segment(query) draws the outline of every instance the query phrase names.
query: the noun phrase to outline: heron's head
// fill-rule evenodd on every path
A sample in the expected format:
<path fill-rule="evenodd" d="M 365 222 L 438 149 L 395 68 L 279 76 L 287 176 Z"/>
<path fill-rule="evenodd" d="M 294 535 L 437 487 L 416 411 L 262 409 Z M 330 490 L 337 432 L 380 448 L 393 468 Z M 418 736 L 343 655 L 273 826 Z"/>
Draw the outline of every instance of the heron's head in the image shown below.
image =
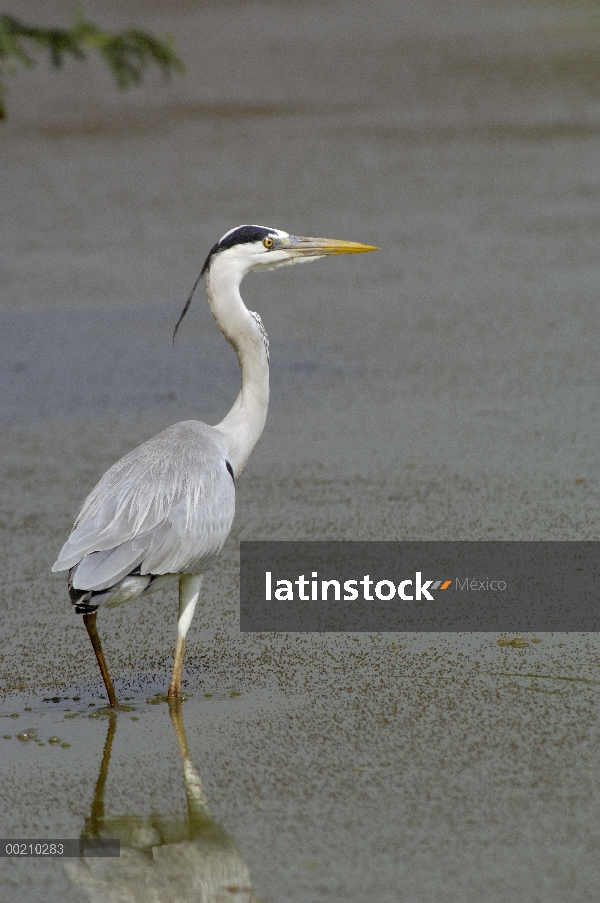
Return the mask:
<path fill-rule="evenodd" d="M 209 281 L 217 280 L 221 284 L 239 284 L 248 273 L 264 269 L 272 269 L 299 262 L 319 259 L 323 256 L 374 251 L 376 247 L 359 243 L 330 239 L 296 236 L 278 229 L 254 225 L 241 225 L 227 232 L 211 249 L 175 329 L 176 331 L 189 306 L 194 291 L 201 277 L 206 276 Z"/>
<path fill-rule="evenodd" d="M 281 230 L 255 225 L 242 225 L 226 233 L 212 248 L 201 271 L 205 274 L 215 266 L 224 267 L 233 275 L 238 275 L 241 280 L 247 273 L 261 269 L 271 269 L 301 261 L 314 260 L 327 255 L 373 251 L 375 247 L 354 242 L 291 235 Z"/>

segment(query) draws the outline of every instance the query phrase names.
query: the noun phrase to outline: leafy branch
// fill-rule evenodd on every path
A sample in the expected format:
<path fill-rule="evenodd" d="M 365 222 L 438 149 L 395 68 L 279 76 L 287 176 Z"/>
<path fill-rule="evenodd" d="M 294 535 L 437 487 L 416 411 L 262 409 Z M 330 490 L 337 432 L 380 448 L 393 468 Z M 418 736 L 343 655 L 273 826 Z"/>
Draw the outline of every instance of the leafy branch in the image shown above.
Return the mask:
<path fill-rule="evenodd" d="M 78 17 L 70 29 L 47 28 L 27 25 L 10 15 L 0 15 L 0 119 L 6 118 L 5 91 L 2 79 L 22 67 L 32 67 L 35 63 L 29 48 L 48 50 L 53 67 L 61 67 L 66 57 L 70 56 L 81 61 L 87 58 L 86 51 L 98 52 L 113 75 L 119 88 L 125 89 L 141 82 L 145 69 L 152 64 L 157 65 L 166 79 L 174 71 L 184 72 L 183 64 L 175 52 L 171 41 L 158 39 L 148 32 L 132 28 L 116 33 L 111 33 L 103 30 L 82 16 Z"/>

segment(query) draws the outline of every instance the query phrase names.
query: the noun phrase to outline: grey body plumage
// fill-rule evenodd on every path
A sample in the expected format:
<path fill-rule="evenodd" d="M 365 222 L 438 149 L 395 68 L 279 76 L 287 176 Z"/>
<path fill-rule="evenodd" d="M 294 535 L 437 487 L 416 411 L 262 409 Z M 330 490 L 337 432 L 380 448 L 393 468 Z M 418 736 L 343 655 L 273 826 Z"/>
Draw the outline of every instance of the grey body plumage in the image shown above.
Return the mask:
<path fill-rule="evenodd" d="M 157 577 L 190 573 L 202 573 L 212 564 L 222 548 L 229 533 L 235 510 L 235 487 L 229 470 L 226 444 L 217 429 L 197 421 L 186 421 L 173 425 L 120 459 L 102 478 L 83 504 L 71 533 L 55 565 L 56 570 L 69 569 L 70 598 L 81 612 L 93 610 L 102 604 L 119 604 L 136 595 L 154 591 L 168 584 Z"/>

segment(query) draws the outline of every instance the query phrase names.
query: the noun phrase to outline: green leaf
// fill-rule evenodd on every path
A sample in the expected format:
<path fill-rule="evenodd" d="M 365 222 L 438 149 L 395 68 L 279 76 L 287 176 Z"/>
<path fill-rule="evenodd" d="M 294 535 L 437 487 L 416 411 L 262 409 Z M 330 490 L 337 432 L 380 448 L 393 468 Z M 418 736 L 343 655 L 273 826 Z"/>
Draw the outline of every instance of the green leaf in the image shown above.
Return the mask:
<path fill-rule="evenodd" d="M 150 33 L 132 28 L 116 33 L 108 32 L 79 15 L 70 29 L 45 28 L 26 24 L 12 16 L 0 14 L 0 119 L 6 118 L 5 91 L 2 79 L 6 74 L 11 74 L 20 68 L 34 66 L 35 60 L 25 48 L 30 46 L 47 51 L 53 66 L 58 68 L 62 65 L 66 57 L 70 56 L 80 61 L 87 60 L 86 51 L 98 52 L 121 89 L 125 89 L 141 82 L 145 71 L 150 65 L 155 65 L 161 70 L 163 77 L 168 78 L 173 71 L 184 72 L 184 66 L 175 51 L 172 39 L 168 38 L 160 40 Z"/>

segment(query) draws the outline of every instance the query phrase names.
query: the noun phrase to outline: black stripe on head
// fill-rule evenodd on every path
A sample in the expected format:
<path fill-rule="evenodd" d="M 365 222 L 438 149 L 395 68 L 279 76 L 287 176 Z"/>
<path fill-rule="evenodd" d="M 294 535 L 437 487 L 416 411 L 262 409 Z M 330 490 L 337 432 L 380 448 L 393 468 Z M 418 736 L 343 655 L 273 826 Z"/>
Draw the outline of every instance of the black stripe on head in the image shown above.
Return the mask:
<path fill-rule="evenodd" d="M 174 343 L 178 328 L 189 307 L 196 288 L 200 280 L 208 270 L 215 255 L 220 252 L 236 246 L 237 245 L 262 241 L 269 235 L 277 235 L 276 231 L 269 228 L 253 225 L 242 225 L 230 231 L 217 242 L 211 249 L 207 257 L 200 273 L 193 287 L 174 330 L 173 337 Z"/>

